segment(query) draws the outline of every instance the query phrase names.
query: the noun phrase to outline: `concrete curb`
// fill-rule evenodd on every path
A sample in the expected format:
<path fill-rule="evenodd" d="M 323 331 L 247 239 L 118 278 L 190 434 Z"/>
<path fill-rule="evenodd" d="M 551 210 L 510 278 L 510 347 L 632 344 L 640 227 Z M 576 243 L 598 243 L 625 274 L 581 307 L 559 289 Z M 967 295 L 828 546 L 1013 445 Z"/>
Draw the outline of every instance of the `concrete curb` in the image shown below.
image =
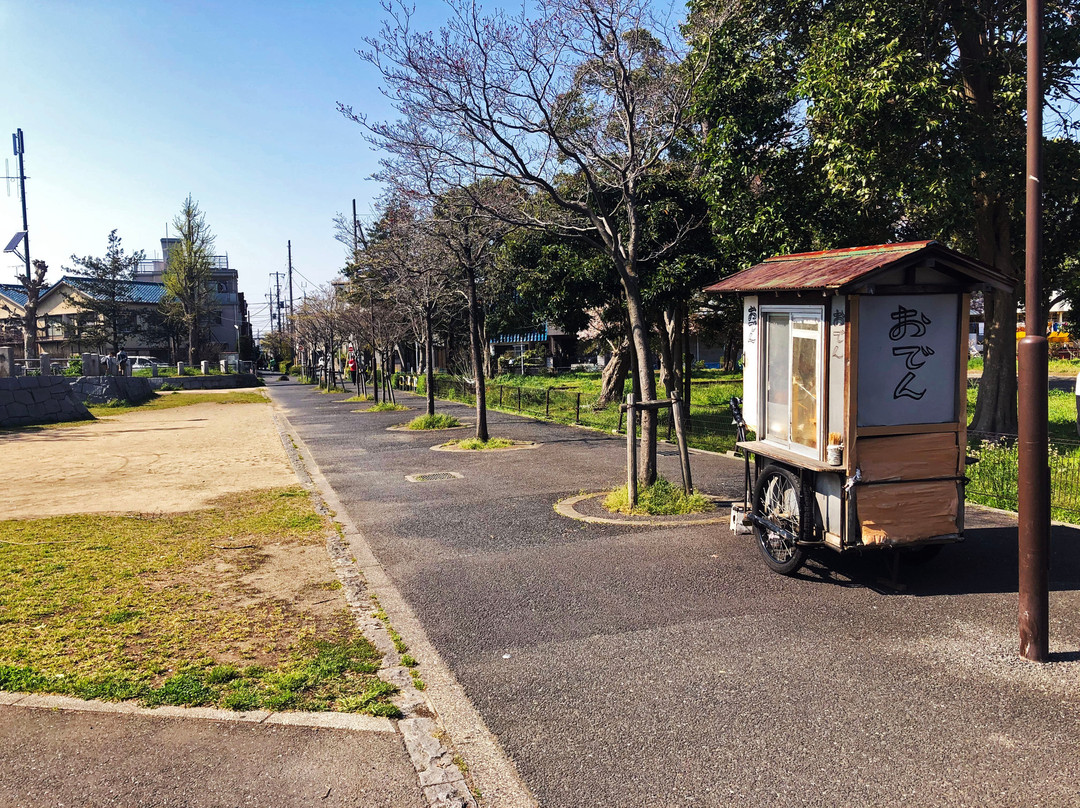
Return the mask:
<path fill-rule="evenodd" d="M 342 529 L 342 544 L 350 550 L 348 565 L 360 580 L 365 592 L 372 592 L 398 631 L 408 639 L 410 654 L 419 659 L 427 689 L 422 693 L 405 686 L 412 683 L 407 668 L 383 668 L 383 678 L 402 687 L 402 692 L 419 697 L 412 703 L 397 704 L 407 716 L 397 724 L 430 806 L 462 808 L 478 805 L 448 743 L 469 763 L 469 776 L 488 805 L 510 808 L 538 808 L 538 804 L 450 670 L 427 637 L 423 627 L 375 557 L 362 533 L 357 529 L 300 438 L 292 429 L 285 414 L 275 407 L 275 419 L 285 447 L 299 474 L 321 497 Z M 369 614 L 360 627 L 371 630 L 377 646 L 390 640 L 383 623 Z M 388 657 L 396 661 L 398 657 L 391 640 Z M 360 599 L 370 611 L 371 604 L 360 595 Z"/>
<path fill-rule="evenodd" d="M 59 695 L 14 693 L 0 691 L 0 706 L 117 714 L 216 721 L 326 728 L 379 733 L 395 733 L 396 729 L 390 719 L 349 713 L 275 713 L 267 711 L 235 711 L 215 708 L 164 706 L 152 708 L 142 707 L 134 702 L 118 702 L 90 701 Z"/>
<path fill-rule="evenodd" d="M 633 518 L 595 517 L 579 513 L 574 506 L 582 501 L 606 495 L 607 491 L 579 495 L 555 502 L 554 510 L 561 515 L 573 519 L 590 523 L 629 526 L 653 527 L 662 526 L 671 527 L 716 524 L 725 524 L 729 522 L 729 517 L 709 517 L 698 519 L 672 520 L 664 520 L 643 518 Z M 718 502 L 728 502 L 728 500 L 715 500 Z"/>
<path fill-rule="evenodd" d="M 543 444 L 534 442 L 519 442 L 509 446 L 478 450 L 462 448 L 456 445 L 449 446 L 443 445 L 439 445 L 431 447 L 432 451 L 448 452 L 471 453 L 481 454 L 487 452 L 517 451 L 524 450 L 528 450 L 540 448 Z"/>

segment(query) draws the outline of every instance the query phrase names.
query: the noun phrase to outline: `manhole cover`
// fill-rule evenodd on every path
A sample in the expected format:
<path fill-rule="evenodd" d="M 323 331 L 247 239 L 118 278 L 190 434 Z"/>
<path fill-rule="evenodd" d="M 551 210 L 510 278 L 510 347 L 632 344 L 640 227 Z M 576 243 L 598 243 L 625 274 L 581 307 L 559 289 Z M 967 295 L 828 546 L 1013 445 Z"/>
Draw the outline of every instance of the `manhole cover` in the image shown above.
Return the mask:
<path fill-rule="evenodd" d="M 413 482 L 421 482 L 438 481 L 456 479 L 461 479 L 463 475 L 456 472 L 433 472 L 420 474 L 407 475 L 406 480 Z"/>

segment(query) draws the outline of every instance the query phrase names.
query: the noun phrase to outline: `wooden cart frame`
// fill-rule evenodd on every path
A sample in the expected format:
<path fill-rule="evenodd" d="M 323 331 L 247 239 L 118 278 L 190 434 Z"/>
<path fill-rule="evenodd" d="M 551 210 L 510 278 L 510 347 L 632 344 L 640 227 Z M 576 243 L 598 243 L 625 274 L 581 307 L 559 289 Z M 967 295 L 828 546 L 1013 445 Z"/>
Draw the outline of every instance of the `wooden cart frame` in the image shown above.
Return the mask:
<path fill-rule="evenodd" d="M 827 547 L 840 551 L 871 547 L 934 548 L 963 538 L 967 405 L 968 316 L 971 292 L 991 288 L 1012 289 L 1012 281 L 991 268 L 931 241 L 780 256 L 708 287 L 706 291 L 744 294 L 744 393 L 740 415 L 756 439 L 741 437 L 737 445 L 746 457 L 745 524 L 751 525 L 766 563 L 777 572 L 790 575 L 801 566 L 810 547 Z"/>

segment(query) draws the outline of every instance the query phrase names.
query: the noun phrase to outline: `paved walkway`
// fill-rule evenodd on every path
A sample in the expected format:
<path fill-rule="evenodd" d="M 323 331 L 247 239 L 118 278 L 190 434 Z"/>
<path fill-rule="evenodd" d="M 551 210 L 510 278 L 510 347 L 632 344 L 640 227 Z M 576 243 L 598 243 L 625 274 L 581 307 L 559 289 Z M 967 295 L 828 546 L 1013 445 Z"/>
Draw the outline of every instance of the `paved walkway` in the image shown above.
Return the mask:
<path fill-rule="evenodd" d="M 362 531 L 383 575 L 422 636 L 421 670 L 445 664 L 483 723 L 472 730 L 493 732 L 541 806 L 1011 805 L 1075 806 L 1080 798 L 1074 767 L 1080 737 L 1080 531 L 1055 529 L 1051 603 L 1053 664 L 1037 666 L 1017 660 L 1015 520 L 993 512 L 969 509 L 969 541 L 946 549 L 931 565 L 902 573 L 908 588 L 898 594 L 877 584 L 888 569 L 879 556 L 822 555 L 792 579 L 768 573 L 750 539 L 717 526 L 646 528 L 576 523 L 554 512 L 559 498 L 611 486 L 623 477 L 624 443 L 603 434 L 492 412 L 491 433 L 544 444 L 529 452 L 446 454 L 429 448 L 449 436 L 385 431 L 414 413 L 357 413 L 358 405 L 293 383 L 279 383 L 269 390 L 335 493 L 343 513 Z M 742 466 L 724 457 L 694 455 L 695 483 L 709 494 L 739 496 Z M 471 759 L 470 726 L 451 717 L 447 728 L 482 785 L 486 762 Z M 460 478 L 413 484 L 407 474 L 453 470 Z M 670 452 L 661 458 L 662 472 L 677 480 L 677 458 Z M 440 403 L 440 409 L 468 419 L 470 409 Z"/>
<path fill-rule="evenodd" d="M 387 722 L 387 732 L 359 731 L 191 717 L 192 711 L 177 710 L 170 716 L 0 705 L 0 806 L 14 808 L 76 806 L 180 806 L 187 808 L 246 806 L 269 808 L 323 806 L 397 808 L 426 808 L 415 772 L 400 737 Z"/>

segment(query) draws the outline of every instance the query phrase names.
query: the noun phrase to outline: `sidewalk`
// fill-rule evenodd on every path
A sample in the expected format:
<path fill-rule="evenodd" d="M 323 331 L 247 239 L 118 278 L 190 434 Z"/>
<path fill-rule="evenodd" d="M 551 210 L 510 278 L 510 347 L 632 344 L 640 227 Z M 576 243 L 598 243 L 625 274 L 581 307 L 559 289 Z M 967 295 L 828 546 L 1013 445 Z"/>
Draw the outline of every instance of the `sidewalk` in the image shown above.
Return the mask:
<path fill-rule="evenodd" d="M 422 400 L 402 395 L 414 412 L 367 413 L 338 396 L 289 382 L 269 388 L 337 498 L 337 507 L 363 535 L 380 575 L 385 575 L 419 628 L 422 668 L 439 658 L 543 807 L 924 805 L 1075 806 L 1078 792 L 1073 772 L 1080 734 L 1080 530 L 1055 526 L 1051 576 L 1051 664 L 1039 666 L 1018 660 L 1016 629 L 1016 518 L 969 507 L 968 538 L 923 567 L 904 567 L 900 592 L 879 583 L 891 572 L 883 555 L 816 554 L 796 578 L 768 573 L 750 537 L 733 535 L 723 526 L 648 527 L 581 523 L 555 513 L 556 501 L 617 484 L 624 474 L 625 442 L 601 433 L 490 411 L 491 434 L 542 444 L 529 452 L 432 453 L 434 445 L 466 433 L 417 434 L 386 429 L 421 412 Z M 694 454 L 694 483 L 708 494 L 741 497 L 742 464 L 720 455 Z M 453 743 L 473 766 L 469 723 L 443 715 Z M 677 456 L 665 446 L 659 464 L 668 479 L 679 479 Z M 471 422 L 471 408 L 439 401 L 438 410 Z M 454 472 L 432 482 L 409 482 L 416 474 Z"/>
<path fill-rule="evenodd" d="M 176 709 L 169 718 L 123 713 L 123 705 L 111 705 L 119 709 L 107 712 L 0 705 L 0 806 L 16 808 L 63 806 L 179 806 L 186 808 L 245 806 L 272 808 L 319 806 L 378 806 L 382 808 L 426 808 L 417 778 L 401 739 L 388 720 L 381 731 L 332 729 L 236 721 L 233 717 L 213 719 L 186 717 L 198 711 Z"/>

